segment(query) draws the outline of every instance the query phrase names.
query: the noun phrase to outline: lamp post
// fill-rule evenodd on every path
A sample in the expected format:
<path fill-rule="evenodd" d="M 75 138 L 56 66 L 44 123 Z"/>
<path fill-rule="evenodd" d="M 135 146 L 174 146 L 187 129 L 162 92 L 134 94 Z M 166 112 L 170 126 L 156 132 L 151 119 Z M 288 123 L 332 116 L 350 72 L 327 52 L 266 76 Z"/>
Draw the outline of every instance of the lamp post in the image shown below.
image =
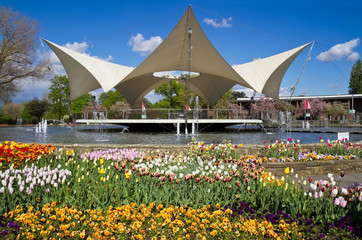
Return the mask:
<path fill-rule="evenodd" d="M 191 42 L 191 38 L 193 30 L 192 30 L 190 18 L 191 16 L 190 8 L 189 7 L 188 16 L 188 51 L 187 74 L 183 73 L 182 75 L 181 73 L 181 79 L 185 81 L 186 92 L 185 101 L 185 107 L 184 111 L 185 115 L 185 133 L 187 136 L 188 132 L 187 126 L 188 122 L 188 113 L 190 109 L 189 104 L 190 104 L 189 101 L 190 93 L 189 80 L 191 72 L 191 53 L 192 49 Z"/>
<path fill-rule="evenodd" d="M 184 82 L 185 81 L 186 92 L 185 97 L 185 106 L 184 110 L 185 124 L 185 134 L 188 134 L 187 126 L 188 124 L 188 114 L 189 108 L 188 110 L 189 94 L 189 82 L 187 74 L 183 73 L 181 74 L 181 78 Z"/>
<path fill-rule="evenodd" d="M 354 102 L 354 95 L 352 92 L 352 111 L 353 121 L 355 124 L 355 117 Z"/>

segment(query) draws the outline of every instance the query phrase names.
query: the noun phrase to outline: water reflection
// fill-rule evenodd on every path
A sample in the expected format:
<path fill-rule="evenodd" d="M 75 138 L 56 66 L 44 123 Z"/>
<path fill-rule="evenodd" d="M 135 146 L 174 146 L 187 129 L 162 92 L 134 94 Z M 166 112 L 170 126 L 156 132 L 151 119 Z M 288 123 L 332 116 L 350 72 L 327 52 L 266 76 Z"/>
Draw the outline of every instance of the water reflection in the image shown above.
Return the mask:
<path fill-rule="evenodd" d="M 0 141 L 32 142 L 41 143 L 68 143 L 73 144 L 78 143 L 101 144 L 142 144 L 146 145 L 157 144 L 185 144 L 190 143 L 193 137 L 200 141 L 207 143 L 219 143 L 224 140 L 230 140 L 234 143 L 253 144 L 264 144 L 264 141 L 273 142 L 287 137 L 278 133 L 268 134 L 264 132 L 215 132 L 201 133 L 197 135 L 177 135 L 173 132 L 151 133 L 142 133 L 122 132 L 122 127 L 108 127 L 105 129 L 97 129 L 93 127 L 85 126 L 79 126 L 70 128 L 61 126 L 49 126 L 47 133 L 36 133 L 34 127 L 0 127 Z M 294 139 L 298 139 L 303 143 L 315 143 L 319 141 L 319 135 L 325 139 L 329 139 L 333 140 L 337 139 L 337 134 L 327 133 L 291 133 L 290 137 Z M 362 141 L 362 134 L 350 134 L 350 141 Z"/>

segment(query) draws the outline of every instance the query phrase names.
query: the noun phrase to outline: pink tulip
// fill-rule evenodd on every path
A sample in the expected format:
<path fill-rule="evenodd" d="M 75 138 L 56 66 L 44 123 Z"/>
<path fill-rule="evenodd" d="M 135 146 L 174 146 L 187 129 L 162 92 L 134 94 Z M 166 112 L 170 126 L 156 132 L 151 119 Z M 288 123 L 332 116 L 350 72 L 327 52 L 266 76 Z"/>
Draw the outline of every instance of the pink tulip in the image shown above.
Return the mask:
<path fill-rule="evenodd" d="M 345 200 L 341 200 L 340 206 L 344 208 L 347 204 L 347 201 Z"/>
<path fill-rule="evenodd" d="M 317 199 L 319 196 L 318 192 L 316 192 L 318 191 L 314 192 L 314 197 Z"/>

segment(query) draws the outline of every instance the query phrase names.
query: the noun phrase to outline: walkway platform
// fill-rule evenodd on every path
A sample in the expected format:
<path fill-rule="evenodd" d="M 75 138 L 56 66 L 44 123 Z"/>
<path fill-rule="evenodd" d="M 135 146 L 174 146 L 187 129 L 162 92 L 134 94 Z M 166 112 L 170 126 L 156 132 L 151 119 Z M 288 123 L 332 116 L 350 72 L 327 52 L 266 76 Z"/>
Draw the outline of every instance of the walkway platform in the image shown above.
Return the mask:
<path fill-rule="evenodd" d="M 292 128 L 291 132 L 295 132 L 312 133 L 333 133 L 344 132 L 348 132 L 351 134 L 362 134 L 362 129 L 360 128 L 348 128 L 330 127 L 321 127 L 319 128 L 308 128 L 310 129 L 302 128 Z"/>
<path fill-rule="evenodd" d="M 107 124 L 112 124 L 121 125 L 128 128 L 132 132 L 140 132 L 144 131 L 146 132 L 169 131 L 176 131 L 178 123 L 180 126 L 180 131 L 183 132 L 185 128 L 185 119 L 111 119 L 97 120 L 83 119 L 76 120 L 76 124 L 98 125 Z M 262 124 L 262 120 L 254 119 L 197 119 L 198 131 L 221 131 L 225 130 L 225 127 L 235 125 L 253 125 L 258 126 Z M 192 119 L 188 119 L 188 129 L 190 133 L 192 127 L 192 123 L 197 121 Z M 259 126 L 258 129 L 262 129 Z"/>

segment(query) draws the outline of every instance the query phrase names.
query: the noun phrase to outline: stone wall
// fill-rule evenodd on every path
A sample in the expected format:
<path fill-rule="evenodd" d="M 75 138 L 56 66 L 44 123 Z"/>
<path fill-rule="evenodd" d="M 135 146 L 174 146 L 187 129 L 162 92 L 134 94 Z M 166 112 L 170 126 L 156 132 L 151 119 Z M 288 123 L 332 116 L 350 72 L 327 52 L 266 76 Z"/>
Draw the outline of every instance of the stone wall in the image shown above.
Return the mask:
<path fill-rule="evenodd" d="M 280 176 L 285 175 L 284 172 L 285 168 L 288 167 L 300 175 L 305 176 L 317 175 L 321 175 L 331 173 L 340 173 L 341 171 L 350 172 L 362 172 L 362 160 L 355 159 L 357 160 L 333 160 L 323 161 L 317 160 L 305 162 L 300 162 L 278 163 L 263 163 L 263 165 L 267 171 L 271 172 L 274 176 Z"/>

